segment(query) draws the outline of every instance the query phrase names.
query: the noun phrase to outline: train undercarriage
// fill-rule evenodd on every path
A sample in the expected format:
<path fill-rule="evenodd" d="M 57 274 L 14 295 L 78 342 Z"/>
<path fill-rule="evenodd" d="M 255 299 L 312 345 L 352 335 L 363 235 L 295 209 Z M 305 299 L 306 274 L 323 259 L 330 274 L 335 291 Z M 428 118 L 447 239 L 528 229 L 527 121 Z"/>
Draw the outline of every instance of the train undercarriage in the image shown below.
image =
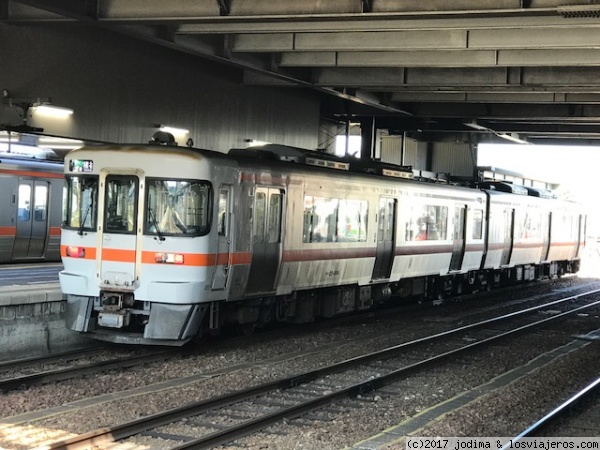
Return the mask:
<path fill-rule="evenodd" d="M 73 330 L 92 333 L 95 338 L 118 343 L 153 344 L 179 346 L 191 340 L 198 341 L 207 336 L 219 334 L 223 329 L 233 327 L 245 334 L 272 323 L 287 323 L 300 324 L 368 310 L 386 305 L 412 302 L 440 304 L 448 299 L 510 285 L 560 277 L 565 274 L 579 271 L 579 260 L 575 260 L 461 273 L 405 279 L 392 283 L 379 283 L 365 286 L 349 285 L 295 292 L 291 295 L 258 297 L 235 302 L 214 302 L 191 305 L 176 305 L 163 303 L 136 301 L 132 293 L 104 292 L 98 298 L 73 296 L 67 296 L 67 325 Z"/>
<path fill-rule="evenodd" d="M 450 298 L 517 284 L 561 277 L 569 273 L 576 273 L 579 269 L 579 260 L 533 265 L 529 265 L 440 276 L 430 276 L 401 280 L 395 283 L 383 283 L 366 286 L 351 285 L 296 292 L 289 296 L 260 298 L 221 305 L 217 303 L 211 304 L 209 311 L 212 311 L 203 323 L 203 332 L 216 333 L 224 324 L 237 324 L 241 329 L 250 331 L 273 322 L 283 322 L 299 324 L 308 323 L 320 318 L 331 318 L 336 316 L 369 310 L 385 304 L 408 302 L 431 302 L 438 305 Z"/>

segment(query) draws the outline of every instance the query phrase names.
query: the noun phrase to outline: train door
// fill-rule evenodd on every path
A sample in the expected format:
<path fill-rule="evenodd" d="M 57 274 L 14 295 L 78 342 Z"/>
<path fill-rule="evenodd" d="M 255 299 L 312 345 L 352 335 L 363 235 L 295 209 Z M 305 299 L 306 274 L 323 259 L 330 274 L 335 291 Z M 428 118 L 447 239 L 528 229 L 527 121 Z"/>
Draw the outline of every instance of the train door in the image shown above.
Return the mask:
<path fill-rule="evenodd" d="M 282 222 L 284 203 L 284 191 L 274 188 L 256 187 L 254 202 L 252 259 L 246 293 L 251 294 L 273 292 L 278 270 L 281 260 L 282 230 Z"/>
<path fill-rule="evenodd" d="M 17 205 L 17 222 L 15 240 L 13 247 L 13 259 L 44 257 L 48 234 L 48 216 L 47 212 L 48 204 L 49 184 L 47 181 L 33 180 L 19 180 L 18 192 L 16 201 Z"/>
<path fill-rule="evenodd" d="M 453 250 L 449 268 L 451 272 L 461 270 L 464 257 L 466 238 L 466 217 L 467 205 L 457 205 L 455 208 L 453 242 Z"/>
<path fill-rule="evenodd" d="M 377 223 L 377 242 L 375 263 L 373 270 L 372 279 L 385 279 L 390 277 L 393 263 L 395 247 L 396 214 L 397 204 L 397 200 L 385 197 L 380 197 L 378 213 L 376 217 Z"/>
<path fill-rule="evenodd" d="M 586 225 L 586 221 L 583 215 L 579 215 L 578 218 L 577 242 L 576 250 L 573 256 L 574 257 L 580 256 L 580 253 L 582 246 L 585 242 Z"/>
<path fill-rule="evenodd" d="M 101 173 L 100 177 L 102 196 L 100 200 L 102 226 L 99 230 L 99 247 L 97 251 L 98 262 L 100 269 L 100 286 L 104 288 L 132 288 L 137 277 L 138 256 L 137 251 L 138 190 L 139 180 L 135 175 L 122 175 Z"/>
<path fill-rule="evenodd" d="M 500 265 L 508 265 L 512 254 L 514 237 L 514 228 L 515 210 L 508 208 L 504 212 L 504 233 L 503 250 Z"/>
<path fill-rule="evenodd" d="M 543 241 L 543 246 L 542 261 L 547 261 L 548 259 L 550 248 L 551 239 L 552 219 L 552 211 L 545 217 L 543 217 L 542 230 L 544 230 Z"/>
<path fill-rule="evenodd" d="M 231 187 L 223 185 L 219 190 L 218 207 L 217 256 L 215 259 L 215 266 L 212 283 L 212 290 L 221 290 L 225 288 L 229 272 L 229 268 L 231 241 Z"/>

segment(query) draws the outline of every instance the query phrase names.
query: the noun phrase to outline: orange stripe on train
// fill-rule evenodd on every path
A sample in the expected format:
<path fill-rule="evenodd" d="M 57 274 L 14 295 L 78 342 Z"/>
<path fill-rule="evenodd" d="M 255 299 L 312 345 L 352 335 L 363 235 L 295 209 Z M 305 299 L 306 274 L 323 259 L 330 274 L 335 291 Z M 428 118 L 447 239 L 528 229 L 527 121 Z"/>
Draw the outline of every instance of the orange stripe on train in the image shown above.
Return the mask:
<path fill-rule="evenodd" d="M 0 226 L 0 236 L 16 236 L 16 227 L 12 226 Z M 49 235 L 52 236 L 61 236 L 61 228 L 59 227 L 50 227 L 49 231 Z"/>
<path fill-rule="evenodd" d="M 60 179 L 64 178 L 64 174 L 62 172 L 58 173 L 46 172 L 31 171 L 25 170 L 0 169 L 0 173 L 5 173 L 15 175 L 25 176 L 37 178 L 51 178 Z"/>
<path fill-rule="evenodd" d="M 108 248 L 101 248 L 101 259 L 104 261 L 109 261 L 130 263 L 134 263 L 136 258 L 135 250 L 112 249 Z"/>
<path fill-rule="evenodd" d="M 0 226 L 0 236 L 15 236 L 16 234 L 16 227 L 10 226 Z"/>
<path fill-rule="evenodd" d="M 228 263 L 231 265 L 250 264 L 252 258 L 249 252 L 230 254 L 228 259 L 228 254 L 198 254 L 190 253 L 170 252 L 184 255 L 184 265 L 189 266 L 207 267 L 217 265 L 224 265 Z M 136 255 L 134 250 L 113 249 L 105 248 L 102 251 L 102 260 L 105 261 L 129 263 L 134 263 Z M 142 264 L 161 264 L 156 259 L 156 255 L 163 252 L 142 251 Z M 95 247 L 84 247 L 84 255 L 82 259 L 96 259 L 97 252 Z M 61 245 L 61 257 L 67 257 L 67 248 L 70 246 Z"/>

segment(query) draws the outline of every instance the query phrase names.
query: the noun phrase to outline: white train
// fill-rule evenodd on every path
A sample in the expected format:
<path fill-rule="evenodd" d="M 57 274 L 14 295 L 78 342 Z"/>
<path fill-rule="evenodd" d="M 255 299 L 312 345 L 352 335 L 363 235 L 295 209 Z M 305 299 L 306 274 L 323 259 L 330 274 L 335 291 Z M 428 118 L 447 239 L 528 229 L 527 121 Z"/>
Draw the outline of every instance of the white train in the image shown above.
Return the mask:
<path fill-rule="evenodd" d="M 0 263 L 9 263 L 29 261 L 60 261 L 61 208 L 64 173 L 62 162 L 34 158 L 30 156 L 16 153 L 0 152 Z"/>
<path fill-rule="evenodd" d="M 479 189 L 413 181 L 400 168 L 371 166 L 357 172 L 348 161 L 281 146 L 266 146 L 252 150 L 232 150 L 229 154 L 175 147 L 143 145 L 74 150 L 65 159 L 66 181 L 61 250 L 64 268 L 60 275 L 60 285 L 67 298 L 67 327 L 99 339 L 123 343 L 179 345 L 231 322 L 249 329 L 270 321 L 303 322 L 369 308 L 394 296 L 419 296 L 432 299 L 509 283 L 557 276 L 578 271 L 587 220 L 578 205 L 540 196 L 540 191 L 509 186 L 513 193 L 501 192 L 502 184 Z"/>

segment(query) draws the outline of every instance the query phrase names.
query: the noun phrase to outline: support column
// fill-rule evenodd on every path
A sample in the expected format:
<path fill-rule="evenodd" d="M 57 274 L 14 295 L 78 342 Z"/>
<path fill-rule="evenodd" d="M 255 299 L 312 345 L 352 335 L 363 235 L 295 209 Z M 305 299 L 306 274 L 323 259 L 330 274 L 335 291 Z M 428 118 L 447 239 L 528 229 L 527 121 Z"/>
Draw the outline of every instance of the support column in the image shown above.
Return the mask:
<path fill-rule="evenodd" d="M 371 118 L 361 121 L 361 151 L 360 158 L 366 160 L 373 159 L 375 155 L 375 142 L 376 138 L 375 117 L 371 117 Z"/>

